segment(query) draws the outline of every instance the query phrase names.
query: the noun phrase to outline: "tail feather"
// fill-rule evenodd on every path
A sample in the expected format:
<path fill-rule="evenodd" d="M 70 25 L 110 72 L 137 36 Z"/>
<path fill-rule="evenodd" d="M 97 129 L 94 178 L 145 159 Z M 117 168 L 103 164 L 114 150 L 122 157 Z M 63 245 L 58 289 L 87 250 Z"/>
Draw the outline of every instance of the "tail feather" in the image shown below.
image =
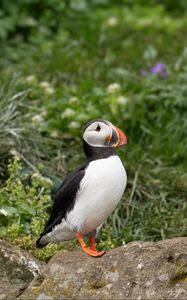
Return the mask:
<path fill-rule="evenodd" d="M 38 240 L 35 242 L 37 243 L 35 243 L 37 248 L 41 248 L 45 247 L 48 243 L 49 242 L 46 242 L 44 237 L 42 236 L 40 236 Z"/>

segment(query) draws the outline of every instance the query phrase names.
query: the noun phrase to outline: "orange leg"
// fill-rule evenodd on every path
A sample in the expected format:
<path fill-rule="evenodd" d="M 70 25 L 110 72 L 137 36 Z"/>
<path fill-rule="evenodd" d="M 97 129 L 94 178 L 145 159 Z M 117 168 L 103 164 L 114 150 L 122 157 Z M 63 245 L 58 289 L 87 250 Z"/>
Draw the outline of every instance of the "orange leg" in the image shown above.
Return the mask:
<path fill-rule="evenodd" d="M 97 250 L 95 246 L 96 240 L 95 242 L 95 237 L 94 236 L 90 236 L 89 239 L 90 249 L 94 251 L 98 251 Z"/>
<path fill-rule="evenodd" d="M 90 247 L 87 247 L 84 241 L 81 233 L 80 232 L 76 232 L 76 236 L 81 246 L 82 250 L 91 256 L 96 257 L 102 256 L 105 252 L 106 251 L 97 251 L 95 247 L 95 240 L 94 236 L 91 236 L 90 239 Z"/>

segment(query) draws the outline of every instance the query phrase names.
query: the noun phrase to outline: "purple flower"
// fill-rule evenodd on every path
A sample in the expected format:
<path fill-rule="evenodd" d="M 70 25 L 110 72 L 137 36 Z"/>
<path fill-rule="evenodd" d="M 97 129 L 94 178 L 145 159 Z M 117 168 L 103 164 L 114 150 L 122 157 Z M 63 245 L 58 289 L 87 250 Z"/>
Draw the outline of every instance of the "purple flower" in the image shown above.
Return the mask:
<path fill-rule="evenodd" d="M 158 63 L 156 64 L 152 67 L 150 68 L 150 72 L 154 74 L 160 74 L 162 78 L 163 77 L 168 77 L 169 74 L 168 73 L 167 69 L 165 65 L 161 63 Z"/>

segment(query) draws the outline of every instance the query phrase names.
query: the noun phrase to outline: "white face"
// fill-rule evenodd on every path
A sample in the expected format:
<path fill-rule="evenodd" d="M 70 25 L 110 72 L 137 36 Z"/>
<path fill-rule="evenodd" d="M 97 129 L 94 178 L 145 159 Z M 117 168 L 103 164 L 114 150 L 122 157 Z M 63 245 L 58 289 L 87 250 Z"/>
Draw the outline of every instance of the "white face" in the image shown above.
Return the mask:
<path fill-rule="evenodd" d="M 100 147 L 110 147 L 110 142 L 112 135 L 112 124 L 109 122 L 107 122 L 107 124 L 100 121 L 96 121 L 92 123 L 86 128 L 86 129 L 83 135 L 83 139 L 91 146 Z"/>

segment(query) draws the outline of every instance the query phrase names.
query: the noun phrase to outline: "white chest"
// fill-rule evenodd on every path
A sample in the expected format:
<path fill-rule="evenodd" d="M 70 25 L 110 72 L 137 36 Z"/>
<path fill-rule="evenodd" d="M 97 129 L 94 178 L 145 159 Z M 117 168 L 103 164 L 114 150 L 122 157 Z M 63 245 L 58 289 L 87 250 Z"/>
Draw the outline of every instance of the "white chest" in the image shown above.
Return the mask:
<path fill-rule="evenodd" d="M 95 229 L 109 216 L 116 206 L 120 200 L 126 187 L 127 179 L 126 173 L 122 163 L 118 156 L 112 156 L 108 158 L 96 160 L 90 163 L 86 170 L 85 176 L 81 182 L 79 191 L 76 197 L 76 202 L 73 209 L 67 216 L 67 222 L 71 227 L 73 229 L 80 230 L 85 234 Z"/>

